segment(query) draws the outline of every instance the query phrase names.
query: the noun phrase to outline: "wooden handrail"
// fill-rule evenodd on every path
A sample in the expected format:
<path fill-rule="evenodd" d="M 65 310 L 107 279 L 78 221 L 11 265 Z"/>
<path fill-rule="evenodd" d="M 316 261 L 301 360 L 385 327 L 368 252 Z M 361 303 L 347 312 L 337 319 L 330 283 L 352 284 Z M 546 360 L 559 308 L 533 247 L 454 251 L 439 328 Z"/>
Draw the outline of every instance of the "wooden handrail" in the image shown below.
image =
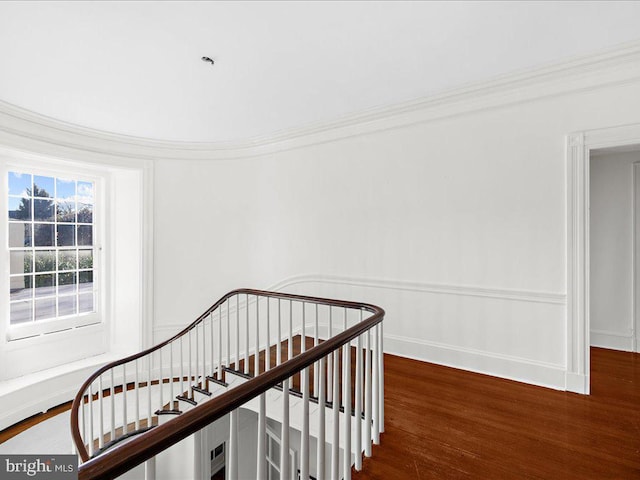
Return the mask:
<path fill-rule="evenodd" d="M 109 479 L 119 476 L 215 421 L 336 350 L 370 329 L 382 321 L 385 313 L 382 308 L 370 304 L 250 289 L 237 289 L 226 294 L 190 325 L 169 340 L 139 353 L 103 366 L 85 381 L 74 400 L 71 413 L 71 424 L 72 436 L 84 463 L 79 466 L 79 479 Z M 371 312 L 373 315 L 335 336 L 240 385 L 222 394 L 215 399 L 185 413 L 171 422 L 153 428 L 143 435 L 98 456 L 90 460 L 86 448 L 83 453 L 84 442 L 80 434 L 78 422 L 78 411 L 88 386 L 106 370 L 147 355 L 184 335 L 231 297 L 239 294 L 246 294 L 272 298 L 288 299 L 333 306 L 365 310 Z"/>

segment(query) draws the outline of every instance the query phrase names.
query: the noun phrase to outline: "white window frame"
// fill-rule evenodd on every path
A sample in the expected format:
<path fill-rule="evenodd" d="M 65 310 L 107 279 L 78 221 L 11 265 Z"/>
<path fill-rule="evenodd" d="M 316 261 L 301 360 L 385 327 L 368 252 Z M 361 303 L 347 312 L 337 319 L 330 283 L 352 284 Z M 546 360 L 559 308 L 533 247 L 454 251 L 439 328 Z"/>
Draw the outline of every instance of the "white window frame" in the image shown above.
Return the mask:
<path fill-rule="evenodd" d="M 10 342 L 104 323 L 105 319 L 105 306 L 108 298 L 107 283 L 105 279 L 106 265 L 103 247 L 105 239 L 106 221 L 104 210 L 108 185 L 108 172 L 96 168 L 63 162 L 29 159 L 4 155 L 0 159 L 0 174 L 3 182 L 0 191 L 0 206 L 3 212 L 4 234 L 1 240 L 3 244 L 2 250 L 7 267 L 2 274 L 2 294 L 8 301 L 1 302 L 4 307 L 0 316 L 5 325 L 6 341 Z M 10 256 L 8 232 L 8 176 L 10 171 L 45 176 L 63 177 L 94 182 L 93 237 L 93 280 L 95 285 L 94 312 L 80 315 L 42 320 L 12 325 L 10 323 L 9 284 L 9 268 Z"/>

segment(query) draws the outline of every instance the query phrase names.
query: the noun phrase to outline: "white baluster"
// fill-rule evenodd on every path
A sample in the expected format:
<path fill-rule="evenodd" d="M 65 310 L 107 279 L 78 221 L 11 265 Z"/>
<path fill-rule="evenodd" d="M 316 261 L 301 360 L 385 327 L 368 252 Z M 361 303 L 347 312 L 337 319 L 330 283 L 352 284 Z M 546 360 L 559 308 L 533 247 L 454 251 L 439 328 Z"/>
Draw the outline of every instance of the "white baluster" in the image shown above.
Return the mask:
<path fill-rule="evenodd" d="M 158 383 L 159 389 L 160 409 L 164 409 L 164 403 L 163 380 L 163 369 L 162 352 L 162 348 L 157 349 L 157 355 L 159 367 Z"/>
<path fill-rule="evenodd" d="M 346 306 L 343 310 L 343 331 L 346 331 L 348 327 L 347 316 L 347 309 Z"/>
<path fill-rule="evenodd" d="M 207 387 L 207 380 L 206 382 L 207 371 L 206 362 L 207 364 L 206 345 L 207 344 L 206 337 L 207 339 L 206 330 L 206 316 L 202 322 L 202 359 L 201 382 L 201 388 L 206 391 Z M 209 318 L 210 322 L 210 330 L 213 330 L 213 319 L 210 314 Z M 210 349 L 213 350 L 213 342 L 210 346 Z M 213 376 L 213 364 L 211 370 Z"/>
<path fill-rule="evenodd" d="M 188 380 L 186 396 L 188 399 L 191 395 L 192 390 L 191 390 L 193 378 L 192 359 L 192 330 L 188 330 Z"/>
<path fill-rule="evenodd" d="M 230 361 L 231 351 L 230 344 L 231 340 L 230 319 L 230 300 L 229 298 L 225 301 L 226 311 L 226 362 L 225 367 L 229 367 L 231 363 Z"/>
<path fill-rule="evenodd" d="M 351 476 L 351 359 L 350 342 L 343 346 L 343 364 L 344 368 L 343 375 L 343 388 L 342 403 L 344 407 L 344 447 L 343 480 L 350 480 Z M 346 309 L 345 311 L 345 324 L 346 322 Z"/>
<path fill-rule="evenodd" d="M 89 386 L 89 443 L 89 455 L 92 456 L 94 451 L 94 425 L 93 404 L 93 392 L 92 388 L 94 383 L 90 383 Z"/>
<path fill-rule="evenodd" d="M 101 448 L 104 446 L 104 423 L 103 400 L 103 393 L 102 374 L 98 378 L 98 396 L 99 418 L 99 436 L 98 447 Z"/>
<path fill-rule="evenodd" d="M 180 370 L 180 377 L 179 381 L 180 389 L 180 395 L 183 396 L 185 391 L 184 386 L 184 355 L 183 340 L 183 336 L 179 336 L 180 348 L 180 358 L 179 362 Z M 173 402 L 173 397 L 172 400 Z"/>
<path fill-rule="evenodd" d="M 301 353 L 307 352 L 306 351 L 306 302 L 302 302 L 302 318 L 301 349 Z"/>
<path fill-rule="evenodd" d="M 379 332 L 377 324 L 374 328 L 374 335 L 372 356 L 373 368 L 373 407 L 372 411 L 373 419 L 372 417 L 373 422 L 372 426 L 373 430 L 373 440 L 374 444 L 379 445 L 380 441 L 380 374 L 379 368 L 380 366 L 378 355 L 379 355 Z"/>
<path fill-rule="evenodd" d="M 244 373 L 249 375 L 249 315 L 249 294 L 246 294 L 246 304 L 245 327 L 245 344 L 244 365 Z"/>
<path fill-rule="evenodd" d="M 214 335 L 214 327 L 213 312 L 209 313 L 210 329 L 210 370 L 212 377 L 215 372 L 214 351 L 214 347 L 215 342 Z"/>
<path fill-rule="evenodd" d="M 240 363 L 239 365 L 240 357 L 240 352 L 239 348 L 240 342 L 240 332 L 239 309 L 239 293 L 236 296 L 236 342 L 235 349 L 235 370 L 240 372 Z"/>
<path fill-rule="evenodd" d="M 362 341 L 361 336 L 357 336 L 356 353 L 356 367 L 355 390 L 355 407 L 354 416 L 356 424 L 355 435 L 355 445 L 354 449 L 355 459 L 355 469 L 359 472 L 362 468 L 362 383 L 363 379 L 362 370 Z M 362 323 L 362 313 L 361 311 L 360 320 Z"/>
<path fill-rule="evenodd" d="M 317 451 L 317 473 L 316 477 L 319 479 L 325 479 L 325 416 L 326 410 L 325 377 L 325 357 L 322 357 L 318 363 L 319 367 L 319 375 L 318 383 L 319 387 L 318 392 L 318 403 L 319 407 L 318 424 Z"/>
<path fill-rule="evenodd" d="M 290 450 L 289 433 L 290 429 L 289 422 L 289 385 L 290 379 L 285 379 L 283 382 L 283 419 L 281 429 L 280 467 L 280 479 L 287 480 L 291 478 L 289 459 L 289 448 Z"/>
<path fill-rule="evenodd" d="M 260 326 L 259 315 L 259 298 L 260 297 L 256 296 L 256 305 L 255 336 L 255 344 L 254 367 L 254 376 L 258 376 L 260 373 L 260 357 L 259 359 L 260 351 L 260 337 L 259 330 Z"/>
<path fill-rule="evenodd" d="M 238 465 L 238 410 L 236 409 L 230 413 L 229 453 L 229 461 L 228 466 L 229 470 L 227 478 L 230 479 L 235 479 L 239 478 Z"/>
<path fill-rule="evenodd" d="M 256 476 L 257 480 L 262 480 L 267 478 L 267 474 L 266 470 L 267 466 L 266 457 L 266 412 L 266 394 L 262 393 L 259 398 L 258 427 L 257 452 L 257 472 Z"/>
<path fill-rule="evenodd" d="M 363 439 L 364 443 L 365 457 L 371 457 L 372 451 L 372 392 L 371 351 L 370 330 L 365 331 L 365 387 L 365 428 L 366 434 Z"/>
<path fill-rule="evenodd" d="M 145 480 L 155 480 L 156 476 L 156 459 L 157 458 L 153 457 L 152 458 L 146 461 L 145 464 Z"/>
<path fill-rule="evenodd" d="M 218 310 L 219 314 L 218 315 L 218 340 L 217 344 L 218 350 L 218 363 L 217 365 L 218 379 L 222 381 L 222 360 L 223 356 L 222 341 L 222 306 L 220 306 Z M 213 322 L 211 326 L 213 330 Z M 212 347 L 213 349 L 213 342 Z"/>
<path fill-rule="evenodd" d="M 309 368 L 307 367 L 301 371 L 301 385 L 303 396 L 302 430 L 301 435 L 301 444 L 300 453 L 301 457 L 300 461 L 301 465 L 301 473 L 300 478 L 303 480 L 309 480 L 309 441 L 310 443 L 309 430 Z M 305 307 L 303 302 L 303 312 Z"/>
<path fill-rule="evenodd" d="M 140 409 L 139 386 L 138 360 L 138 359 L 134 359 L 134 366 L 135 372 L 134 379 L 135 385 L 134 383 L 135 401 L 135 429 L 138 430 L 140 429 Z"/>
<path fill-rule="evenodd" d="M 115 392 L 114 373 L 114 369 L 110 367 L 110 409 L 111 413 L 110 417 L 111 425 L 111 432 L 110 439 L 111 441 L 115 440 Z"/>
<path fill-rule="evenodd" d="M 282 341 L 281 318 L 281 300 L 279 297 L 277 302 L 278 308 L 278 323 L 277 321 L 278 329 L 277 347 L 276 352 L 276 365 L 280 365 L 282 361 Z"/>
<path fill-rule="evenodd" d="M 319 314 L 318 307 L 319 309 L 317 302 L 315 305 L 315 324 L 314 331 L 315 329 L 314 336 L 314 347 L 318 345 L 319 341 L 319 331 L 318 333 L 319 325 L 318 313 Z M 318 372 L 319 366 L 319 362 L 315 362 L 313 367 L 314 377 L 313 392 L 314 396 L 318 397 L 318 387 L 319 377 Z"/>
<path fill-rule="evenodd" d="M 200 346 L 199 337 L 199 326 L 197 323 L 194 328 L 195 332 L 195 358 L 194 381 L 193 385 L 197 387 L 198 385 L 199 371 L 200 373 L 199 364 L 199 349 L 200 351 L 199 344 Z M 190 393 L 191 394 L 191 398 L 195 398 L 192 389 Z"/>
<path fill-rule="evenodd" d="M 379 431 L 384 433 L 384 360 L 383 337 L 383 323 L 381 322 L 378 324 L 379 328 L 379 346 L 378 350 L 379 354 L 379 393 L 380 397 L 379 404 Z"/>
<path fill-rule="evenodd" d="M 271 335 L 270 322 L 270 298 L 266 297 L 267 316 L 266 317 L 266 337 L 265 360 L 265 371 L 268 371 L 270 368 L 271 359 L 270 358 Z"/>
<path fill-rule="evenodd" d="M 333 423 L 332 459 L 332 472 L 331 476 L 332 480 L 340 480 L 339 473 L 339 431 L 340 427 L 339 420 L 340 407 L 339 386 L 339 350 L 333 351 L 333 399 L 332 403 Z"/>
<path fill-rule="evenodd" d="M 150 354 L 146 357 L 147 359 L 147 385 L 146 383 L 147 391 L 147 410 L 148 408 L 147 417 L 147 425 L 149 428 L 152 424 L 152 417 L 153 413 L 152 408 L 152 397 L 151 393 L 152 379 L 152 354 Z"/>
<path fill-rule="evenodd" d="M 327 378 L 328 376 L 327 385 L 327 394 L 328 398 L 333 399 L 333 355 L 329 355 L 327 358 Z M 332 306 L 329 306 L 329 314 L 328 335 L 327 339 L 331 339 L 333 335 L 333 316 L 332 312 L 333 310 Z"/>
<path fill-rule="evenodd" d="M 174 369 L 173 346 L 173 342 L 170 342 L 168 346 L 169 346 L 169 353 L 170 351 L 169 360 L 170 365 L 169 378 L 169 409 L 172 410 L 173 408 L 173 403 L 175 398 L 174 391 Z"/>
<path fill-rule="evenodd" d="M 122 434 L 125 435 L 128 431 L 128 425 L 127 418 L 128 420 L 127 409 L 127 381 L 126 368 L 126 364 L 123 363 L 122 366 L 123 374 L 122 387 L 122 391 L 123 417 L 123 421 Z"/>
<path fill-rule="evenodd" d="M 288 355 L 287 359 L 290 360 L 289 359 L 293 358 L 293 314 L 292 312 L 293 308 L 293 304 L 291 299 L 289 299 L 289 325 L 288 348 Z"/>
<path fill-rule="evenodd" d="M 81 428 L 83 443 L 87 445 L 86 441 L 88 437 L 87 433 L 86 410 L 86 401 L 87 397 L 86 394 L 86 390 L 84 390 L 82 398 L 80 408 L 79 407 L 81 418 Z"/>

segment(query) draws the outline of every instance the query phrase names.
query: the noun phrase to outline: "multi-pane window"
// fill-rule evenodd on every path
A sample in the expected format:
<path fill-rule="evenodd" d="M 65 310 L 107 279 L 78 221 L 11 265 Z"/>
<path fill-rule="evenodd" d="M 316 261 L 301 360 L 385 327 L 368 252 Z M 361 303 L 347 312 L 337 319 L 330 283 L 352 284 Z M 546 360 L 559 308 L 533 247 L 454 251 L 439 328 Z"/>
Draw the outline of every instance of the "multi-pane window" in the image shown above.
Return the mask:
<path fill-rule="evenodd" d="M 8 237 L 10 261 L 10 325 L 21 325 L 32 322 L 85 315 L 96 311 L 96 299 L 94 260 L 94 234 L 95 182 L 78 178 L 67 178 L 14 171 L 8 173 Z"/>

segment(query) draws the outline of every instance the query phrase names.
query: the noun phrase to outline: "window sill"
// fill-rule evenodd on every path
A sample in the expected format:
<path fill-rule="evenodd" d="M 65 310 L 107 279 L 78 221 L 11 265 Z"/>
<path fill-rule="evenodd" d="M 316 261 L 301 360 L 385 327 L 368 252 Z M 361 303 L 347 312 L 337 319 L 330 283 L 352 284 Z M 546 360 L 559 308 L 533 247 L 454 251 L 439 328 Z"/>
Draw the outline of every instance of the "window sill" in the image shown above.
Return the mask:
<path fill-rule="evenodd" d="M 0 430 L 8 427 L 24 419 L 47 410 L 57 405 L 72 400 L 80 386 L 90 374 L 103 365 L 117 359 L 120 355 L 108 354 L 102 354 L 63 365 L 4 381 L 0 381 L 0 402 L 3 406 L 0 416 Z"/>
<path fill-rule="evenodd" d="M 101 323 L 100 317 L 95 313 L 81 315 L 66 318 L 38 321 L 40 322 L 30 322 L 26 324 L 21 324 L 9 327 L 7 331 L 7 341 L 13 341 L 55 333 L 61 332 L 67 330 L 93 325 Z"/>

